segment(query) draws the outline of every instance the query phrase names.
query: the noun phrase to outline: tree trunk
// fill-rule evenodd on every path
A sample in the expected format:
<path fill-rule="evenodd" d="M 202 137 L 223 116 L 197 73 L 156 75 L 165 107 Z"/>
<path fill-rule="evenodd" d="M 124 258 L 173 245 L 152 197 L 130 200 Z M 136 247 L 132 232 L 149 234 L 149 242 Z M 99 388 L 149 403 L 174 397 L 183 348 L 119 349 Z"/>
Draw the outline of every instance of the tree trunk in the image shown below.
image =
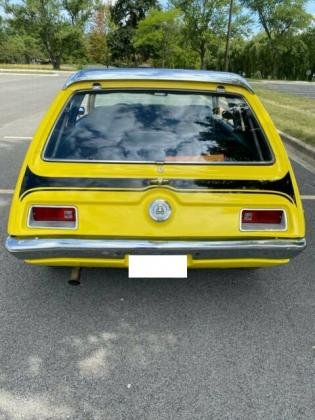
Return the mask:
<path fill-rule="evenodd" d="M 54 70 L 60 70 L 60 66 L 61 62 L 60 57 L 52 57 L 51 60 L 52 65 Z"/>
<path fill-rule="evenodd" d="M 200 47 L 199 56 L 200 54 L 200 69 L 205 69 L 205 56 L 206 50 L 204 42 Z"/>

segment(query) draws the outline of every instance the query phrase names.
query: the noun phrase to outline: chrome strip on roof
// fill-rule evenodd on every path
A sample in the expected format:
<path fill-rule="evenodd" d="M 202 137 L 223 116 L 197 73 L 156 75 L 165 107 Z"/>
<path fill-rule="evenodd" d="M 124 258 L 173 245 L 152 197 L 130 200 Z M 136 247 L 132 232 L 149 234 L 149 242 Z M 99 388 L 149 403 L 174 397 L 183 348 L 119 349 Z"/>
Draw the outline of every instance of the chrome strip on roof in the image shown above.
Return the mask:
<path fill-rule="evenodd" d="M 253 92 L 253 90 L 249 83 L 242 77 L 237 74 L 225 72 L 200 70 L 161 69 L 151 68 L 119 68 L 115 69 L 99 68 L 92 69 L 83 69 L 73 74 L 64 84 L 64 89 L 78 82 L 90 81 L 92 82 L 108 80 L 154 80 L 177 81 L 182 81 L 199 82 L 235 85 L 241 86 L 251 92 Z"/>

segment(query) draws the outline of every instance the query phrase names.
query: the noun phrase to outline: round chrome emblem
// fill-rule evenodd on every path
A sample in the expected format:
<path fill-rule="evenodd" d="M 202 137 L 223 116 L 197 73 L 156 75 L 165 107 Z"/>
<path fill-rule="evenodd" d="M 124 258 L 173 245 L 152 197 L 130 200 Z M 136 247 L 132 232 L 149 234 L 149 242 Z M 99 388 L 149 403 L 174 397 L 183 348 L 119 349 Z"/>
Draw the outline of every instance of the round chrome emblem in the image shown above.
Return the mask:
<path fill-rule="evenodd" d="M 149 209 L 149 213 L 152 219 L 156 221 L 164 221 L 168 219 L 170 217 L 171 213 L 171 207 L 165 200 L 159 199 L 152 202 Z"/>

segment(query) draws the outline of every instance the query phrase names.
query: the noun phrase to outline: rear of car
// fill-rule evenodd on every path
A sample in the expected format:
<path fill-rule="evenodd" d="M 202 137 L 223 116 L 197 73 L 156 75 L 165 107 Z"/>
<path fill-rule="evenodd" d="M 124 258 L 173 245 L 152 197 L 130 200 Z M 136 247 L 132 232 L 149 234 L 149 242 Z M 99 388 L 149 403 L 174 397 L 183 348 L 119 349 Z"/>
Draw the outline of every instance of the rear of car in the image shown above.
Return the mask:
<path fill-rule="evenodd" d="M 32 264 L 127 267 L 129 255 L 149 254 L 166 255 L 188 255 L 188 266 L 192 268 L 268 266 L 285 263 L 305 248 L 305 230 L 302 206 L 294 174 L 279 135 L 259 100 L 245 80 L 236 75 L 226 73 L 143 69 L 105 70 L 83 70 L 72 77 L 57 97 L 37 131 L 23 164 L 13 199 L 8 227 L 7 250 Z"/>

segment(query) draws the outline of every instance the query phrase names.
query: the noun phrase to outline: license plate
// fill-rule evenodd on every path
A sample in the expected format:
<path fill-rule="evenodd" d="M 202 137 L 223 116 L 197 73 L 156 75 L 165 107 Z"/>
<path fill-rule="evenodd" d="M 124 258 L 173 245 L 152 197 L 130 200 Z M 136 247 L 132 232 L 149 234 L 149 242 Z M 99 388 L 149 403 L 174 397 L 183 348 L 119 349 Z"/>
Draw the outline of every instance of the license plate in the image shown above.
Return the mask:
<path fill-rule="evenodd" d="M 129 278 L 187 278 L 187 255 L 129 255 L 128 261 L 129 263 Z"/>

